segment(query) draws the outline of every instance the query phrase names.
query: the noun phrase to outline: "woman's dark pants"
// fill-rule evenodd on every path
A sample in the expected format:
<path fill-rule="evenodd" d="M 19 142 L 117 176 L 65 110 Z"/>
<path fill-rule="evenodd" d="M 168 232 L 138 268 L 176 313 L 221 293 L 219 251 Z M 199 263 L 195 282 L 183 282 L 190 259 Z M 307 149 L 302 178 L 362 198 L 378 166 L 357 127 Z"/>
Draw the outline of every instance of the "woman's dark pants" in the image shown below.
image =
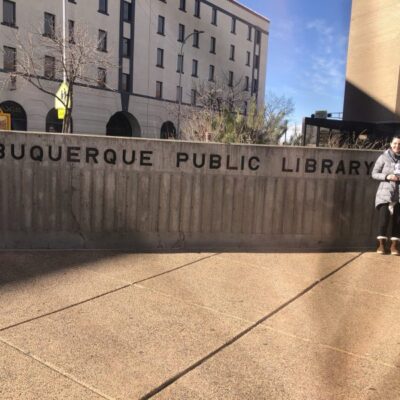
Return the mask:
<path fill-rule="evenodd" d="M 385 203 L 378 206 L 379 219 L 379 223 L 378 236 L 387 236 L 389 224 L 392 219 L 392 226 L 391 235 L 388 237 L 393 237 L 400 238 L 400 203 L 395 203 L 393 215 L 390 214 L 389 208 L 389 204 Z"/>

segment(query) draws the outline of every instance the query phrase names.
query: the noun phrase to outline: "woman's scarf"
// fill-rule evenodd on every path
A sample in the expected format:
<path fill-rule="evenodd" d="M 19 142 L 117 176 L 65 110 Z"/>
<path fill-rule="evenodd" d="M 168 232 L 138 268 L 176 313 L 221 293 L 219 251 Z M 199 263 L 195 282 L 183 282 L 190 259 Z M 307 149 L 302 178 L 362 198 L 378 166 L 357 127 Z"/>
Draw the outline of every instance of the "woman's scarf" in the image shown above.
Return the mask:
<path fill-rule="evenodd" d="M 400 154 L 396 154 L 392 149 L 389 149 L 389 153 L 392 158 L 398 162 L 400 162 Z"/>

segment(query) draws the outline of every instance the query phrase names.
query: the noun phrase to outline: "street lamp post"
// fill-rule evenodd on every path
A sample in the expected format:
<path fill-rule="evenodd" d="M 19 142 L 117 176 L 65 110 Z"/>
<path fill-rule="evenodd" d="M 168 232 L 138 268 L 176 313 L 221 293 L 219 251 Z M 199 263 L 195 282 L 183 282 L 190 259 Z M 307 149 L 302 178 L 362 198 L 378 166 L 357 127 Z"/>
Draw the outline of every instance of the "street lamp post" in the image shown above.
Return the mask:
<path fill-rule="evenodd" d="M 203 31 L 194 31 L 185 37 L 182 43 L 179 55 L 180 56 L 179 75 L 179 83 L 178 88 L 179 86 L 178 105 L 178 110 L 177 131 L 177 138 L 180 139 L 180 120 L 181 114 L 182 94 L 182 73 L 184 61 L 183 60 L 184 53 L 183 52 L 184 45 L 185 45 L 188 39 L 194 35 L 199 35 L 205 32 Z"/>
<path fill-rule="evenodd" d="M 63 27 L 62 31 L 63 33 L 63 39 L 62 37 L 63 43 L 63 81 L 65 84 L 66 80 L 66 0 L 63 0 L 63 22 L 62 20 Z"/>

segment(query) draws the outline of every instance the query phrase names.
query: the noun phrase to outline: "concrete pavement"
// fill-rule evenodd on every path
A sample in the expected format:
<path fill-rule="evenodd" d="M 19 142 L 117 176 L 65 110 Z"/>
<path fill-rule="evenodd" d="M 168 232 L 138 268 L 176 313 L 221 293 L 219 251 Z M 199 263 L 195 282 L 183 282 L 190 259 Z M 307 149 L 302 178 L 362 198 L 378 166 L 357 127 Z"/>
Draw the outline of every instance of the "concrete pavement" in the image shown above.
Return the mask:
<path fill-rule="evenodd" d="M 212 253 L 136 254 L 102 251 L 2 251 L 0 258 L 0 399 L 271 399 L 322 399 L 400 399 L 400 258 L 369 253 Z"/>

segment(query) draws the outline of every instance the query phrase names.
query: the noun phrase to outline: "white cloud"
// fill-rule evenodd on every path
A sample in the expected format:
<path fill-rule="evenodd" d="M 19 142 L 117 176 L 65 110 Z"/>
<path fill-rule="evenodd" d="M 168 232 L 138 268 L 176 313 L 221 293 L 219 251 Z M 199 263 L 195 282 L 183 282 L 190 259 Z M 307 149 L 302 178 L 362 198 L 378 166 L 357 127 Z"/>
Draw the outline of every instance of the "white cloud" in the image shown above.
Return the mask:
<path fill-rule="evenodd" d="M 339 88 L 344 85 L 345 75 L 345 61 L 346 55 L 347 37 L 335 34 L 335 29 L 326 21 L 321 19 L 317 19 L 307 23 L 306 28 L 315 32 L 317 39 L 313 50 L 308 54 L 310 63 L 308 70 L 304 75 L 308 78 L 304 85 L 312 90 L 313 93 L 320 95 L 330 95 Z"/>
<path fill-rule="evenodd" d="M 274 39 L 289 40 L 294 36 L 295 23 L 294 20 L 292 20 L 288 19 L 278 24 L 271 29 L 271 34 Z"/>
<path fill-rule="evenodd" d="M 306 25 L 307 29 L 312 29 L 316 30 L 319 34 L 324 36 L 328 39 L 330 40 L 334 40 L 334 30 L 332 27 L 328 26 L 326 22 L 321 19 L 317 19 L 310 22 Z"/>

